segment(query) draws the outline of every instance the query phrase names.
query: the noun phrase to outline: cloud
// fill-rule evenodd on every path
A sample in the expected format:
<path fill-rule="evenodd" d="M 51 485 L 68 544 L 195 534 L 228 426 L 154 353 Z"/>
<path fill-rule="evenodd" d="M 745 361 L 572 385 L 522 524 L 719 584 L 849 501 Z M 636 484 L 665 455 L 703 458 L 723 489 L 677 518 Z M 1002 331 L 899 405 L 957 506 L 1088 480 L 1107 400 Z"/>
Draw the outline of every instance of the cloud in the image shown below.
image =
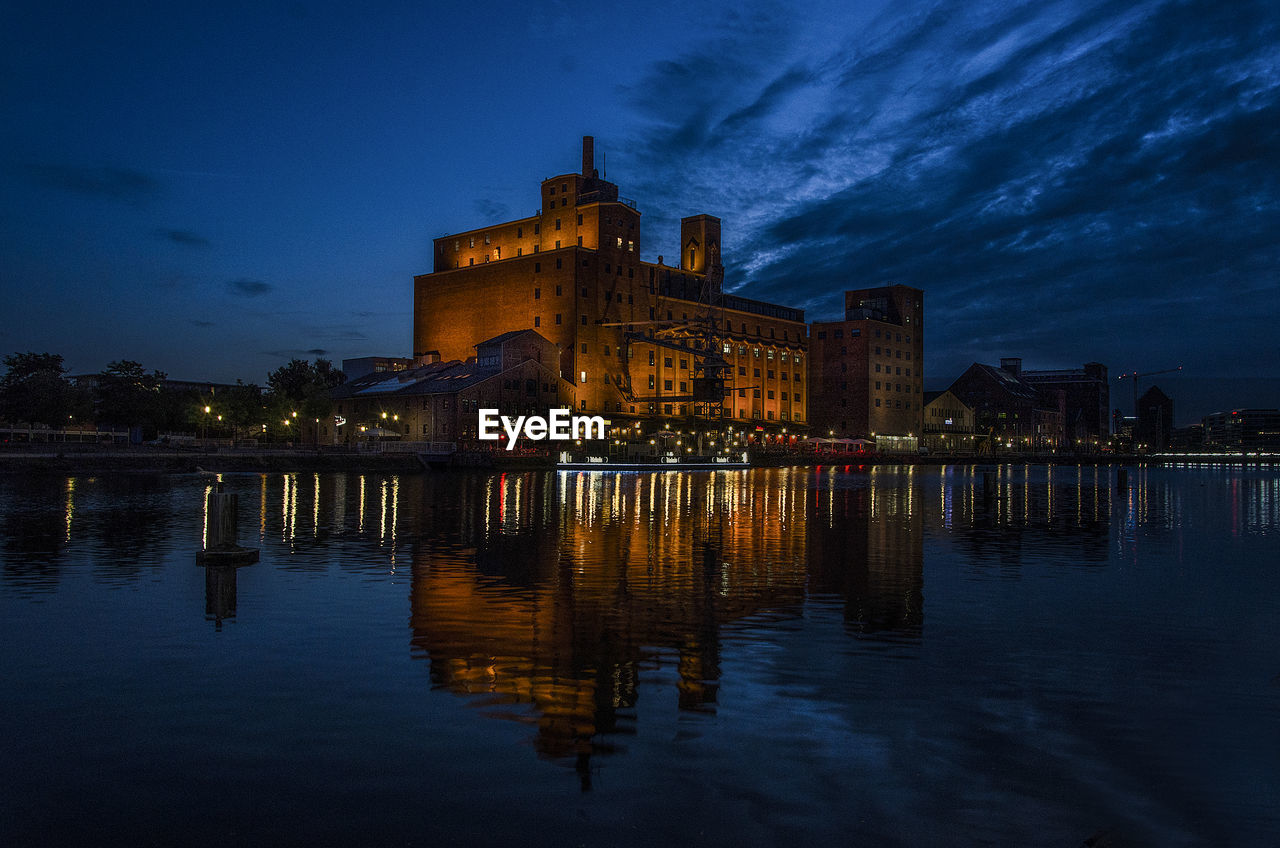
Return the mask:
<path fill-rule="evenodd" d="M 324 356 L 329 352 L 325 349 L 321 348 L 313 348 L 307 350 L 306 353 L 316 356 Z"/>
<path fill-rule="evenodd" d="M 1280 256 L 1280 94 L 1280 18 L 1263 3 L 1220 5 L 1148 2 L 1010 4 L 945 0 L 916 12 L 895 7 L 828 53 L 793 51 L 770 63 L 709 62 L 705 53 L 654 64 L 633 106 L 645 128 L 634 146 L 650 181 L 635 194 L 675 203 L 675 213 L 646 214 L 646 243 L 672 242 L 676 216 L 706 211 L 724 219 L 726 287 L 754 297 L 805 307 L 811 321 L 840 315 L 843 290 L 897 282 L 925 289 L 931 365 L 949 379 L 966 360 L 1021 353 L 1046 365 L 1136 357 L 1230 369 L 1274 358 L 1264 329 L 1280 318 L 1273 272 Z M 714 56 L 750 56 L 761 40 L 748 31 L 715 48 Z M 1206 322 L 1237 328 L 1219 338 L 1203 332 Z M 676 97 L 684 88 L 716 95 Z"/>
<path fill-rule="evenodd" d="M 159 238 L 181 245 L 195 247 L 208 247 L 212 243 L 207 239 L 190 231 L 160 228 L 155 231 L 155 235 Z"/>
<path fill-rule="evenodd" d="M 31 164 L 24 167 L 25 171 L 35 184 L 39 186 L 86 196 L 99 197 L 135 203 L 150 199 L 159 193 L 162 184 L 146 173 L 135 169 L 105 166 L 91 167 L 51 164 Z"/>
<path fill-rule="evenodd" d="M 250 297 L 256 297 L 264 295 L 272 291 L 274 287 L 270 284 L 259 280 L 241 279 L 227 282 L 227 287 L 231 293 L 239 296 Z"/>
<path fill-rule="evenodd" d="M 216 322 L 198 319 L 189 319 L 189 323 L 197 327 L 206 328 L 216 326 Z"/>

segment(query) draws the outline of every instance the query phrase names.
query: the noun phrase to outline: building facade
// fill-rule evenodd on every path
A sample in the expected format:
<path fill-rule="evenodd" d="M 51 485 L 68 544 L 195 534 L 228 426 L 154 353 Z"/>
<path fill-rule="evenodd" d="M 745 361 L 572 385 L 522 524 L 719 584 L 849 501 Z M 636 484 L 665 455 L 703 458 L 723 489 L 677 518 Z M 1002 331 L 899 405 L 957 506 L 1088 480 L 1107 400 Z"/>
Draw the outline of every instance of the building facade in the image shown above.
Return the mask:
<path fill-rule="evenodd" d="M 445 360 L 466 358 L 476 341 L 516 330 L 534 329 L 559 348 L 558 374 L 573 386 L 575 410 L 626 418 L 725 421 L 775 428 L 807 423 L 807 336 L 803 311 L 722 292 L 721 221 L 707 214 L 682 218 L 677 263 L 642 260 L 641 212 L 594 169 L 592 138 L 585 137 L 581 171 L 543 180 L 537 214 L 435 239 L 433 272 L 414 277 L 414 356 L 435 355 Z"/>
<path fill-rule="evenodd" d="M 1052 399 L 1022 378 L 1020 358 L 1003 358 L 999 367 L 974 362 L 950 387 L 949 391 L 973 411 L 976 436 L 981 437 L 991 450 L 1038 451 L 1059 449 L 1065 441 L 1065 393 L 1056 390 Z"/>
<path fill-rule="evenodd" d="M 976 438 L 973 410 L 949 390 L 940 392 L 925 392 L 921 445 L 933 453 L 972 453 L 978 450 L 979 444 Z"/>
<path fill-rule="evenodd" d="M 1157 386 L 1152 386 L 1139 398 L 1136 418 L 1137 442 L 1147 450 L 1161 450 L 1170 446 L 1173 427 L 1173 400 Z"/>
<path fill-rule="evenodd" d="M 1203 419 L 1203 440 L 1205 448 L 1251 451 L 1280 451 L 1280 409 L 1235 409 L 1229 412 L 1211 414 Z"/>
<path fill-rule="evenodd" d="M 810 328 L 810 420 L 816 434 L 855 438 L 920 438 L 923 422 L 923 291 L 906 286 L 893 285 L 884 287 L 846 291 L 844 321 L 816 322 Z"/>
<path fill-rule="evenodd" d="M 1042 396 L 1056 404 L 1057 393 L 1062 392 L 1065 435 L 1066 444 L 1080 452 L 1090 452 L 1098 450 L 1106 443 L 1110 434 L 1110 392 L 1106 365 L 1096 362 L 1088 362 L 1080 368 L 1049 370 L 1020 370 L 1021 378 L 1041 392 Z"/>

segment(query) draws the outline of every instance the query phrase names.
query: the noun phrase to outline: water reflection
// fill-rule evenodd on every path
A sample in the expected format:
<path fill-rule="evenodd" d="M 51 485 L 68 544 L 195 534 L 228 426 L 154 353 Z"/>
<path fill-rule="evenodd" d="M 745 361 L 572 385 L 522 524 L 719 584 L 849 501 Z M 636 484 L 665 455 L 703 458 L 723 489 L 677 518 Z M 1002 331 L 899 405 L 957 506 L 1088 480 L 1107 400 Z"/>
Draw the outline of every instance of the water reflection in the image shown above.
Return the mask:
<path fill-rule="evenodd" d="M 817 485 L 809 471 L 778 469 L 742 473 L 614 475 L 530 474 L 469 478 L 459 495 L 458 540 L 432 539 L 414 544 L 411 625 L 413 650 L 430 662 L 432 683 L 459 694 L 474 696 L 490 715 L 536 724 L 535 750 L 547 757 L 575 757 L 586 782 L 590 755 L 618 750 L 617 736 L 632 733 L 640 675 L 673 680 L 675 705 L 685 712 L 714 712 L 718 698 L 722 640 L 727 629 L 766 625 L 799 615 L 809 591 L 842 597 L 850 625 L 857 633 L 916 638 L 923 624 L 921 512 L 912 510 L 913 489 L 869 482 L 864 475 L 854 487 Z"/>

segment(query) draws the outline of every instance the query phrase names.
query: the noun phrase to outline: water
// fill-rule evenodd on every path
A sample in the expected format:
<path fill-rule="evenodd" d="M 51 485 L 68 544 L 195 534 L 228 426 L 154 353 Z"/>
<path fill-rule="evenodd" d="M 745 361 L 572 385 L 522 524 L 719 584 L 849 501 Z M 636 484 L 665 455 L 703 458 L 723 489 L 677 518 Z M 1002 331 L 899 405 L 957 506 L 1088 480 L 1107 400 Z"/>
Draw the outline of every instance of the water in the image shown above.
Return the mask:
<path fill-rule="evenodd" d="M 197 568 L 207 476 L 0 477 L 0 721 L 0 842 L 16 845 L 644 844 L 773 845 L 811 839 L 851 845 L 1076 845 L 1106 830 L 1113 845 L 1264 845 L 1280 830 L 1280 472 L 1225 468 L 1136 470 L 1123 494 L 1106 468 L 1001 467 L 999 501 L 985 504 L 980 468 L 780 469 L 688 474 L 224 475 L 226 490 L 240 493 L 242 541 L 262 549 L 260 563 L 235 571 Z"/>

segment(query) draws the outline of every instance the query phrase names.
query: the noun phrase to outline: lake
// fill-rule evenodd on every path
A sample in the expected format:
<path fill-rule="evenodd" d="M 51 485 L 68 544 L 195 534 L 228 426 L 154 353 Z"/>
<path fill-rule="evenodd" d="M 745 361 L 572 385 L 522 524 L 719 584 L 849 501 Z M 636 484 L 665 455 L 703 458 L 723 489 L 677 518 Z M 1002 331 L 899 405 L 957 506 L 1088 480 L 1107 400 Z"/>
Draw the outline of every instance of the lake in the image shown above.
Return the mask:
<path fill-rule="evenodd" d="M 0 719 L 0 841 L 13 845 L 439 845 L 770 845 L 809 840 L 845 845 L 1273 845 L 1280 825 L 1280 470 L 1233 467 L 1132 469 L 1125 490 L 1106 466 L 836 466 L 676 473 L 223 474 L 220 481 L 239 497 L 241 543 L 261 550 L 260 562 L 240 569 L 197 567 L 210 475 L 0 476 Z M 984 498 L 983 471 L 997 471 L 996 497 Z"/>

